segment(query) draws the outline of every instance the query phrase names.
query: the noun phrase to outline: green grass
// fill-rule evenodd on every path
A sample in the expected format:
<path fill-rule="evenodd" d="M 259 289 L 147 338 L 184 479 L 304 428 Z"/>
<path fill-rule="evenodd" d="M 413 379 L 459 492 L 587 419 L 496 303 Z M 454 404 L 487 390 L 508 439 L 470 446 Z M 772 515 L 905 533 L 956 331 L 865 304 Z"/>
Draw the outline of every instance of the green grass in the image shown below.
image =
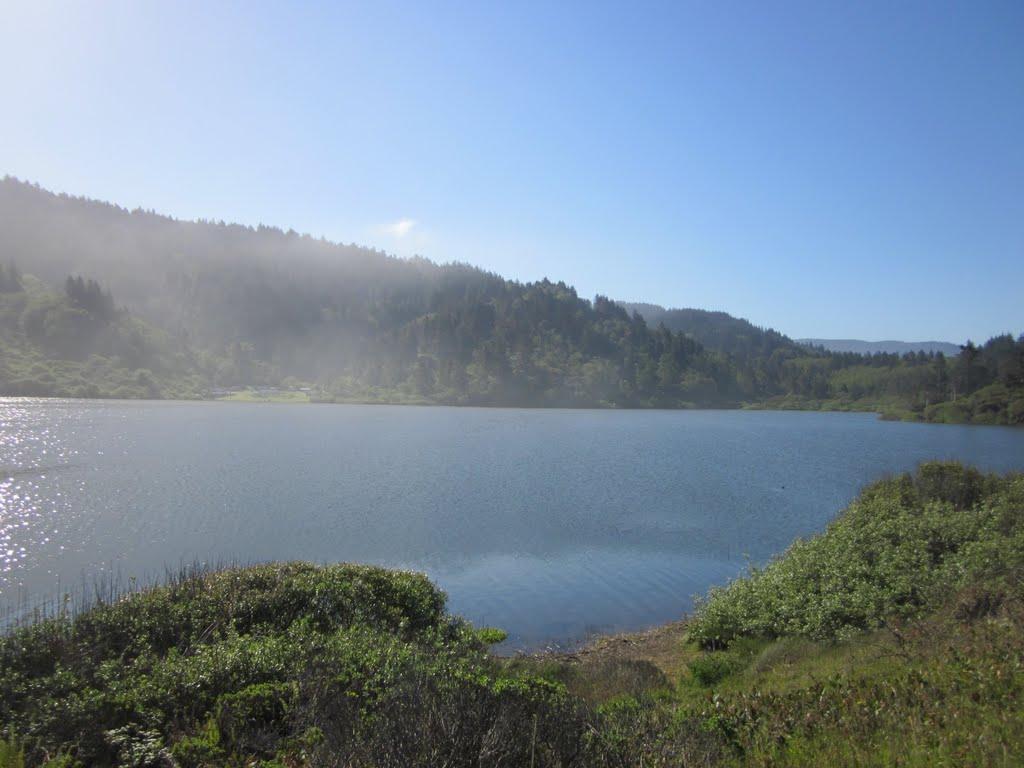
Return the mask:
<path fill-rule="evenodd" d="M 694 716 L 704 719 L 732 744 L 730 764 L 746 766 L 887 765 L 1013 765 L 1024 748 L 1024 587 L 1024 476 L 987 476 L 953 463 L 922 464 L 917 472 L 873 484 L 819 537 L 793 545 L 778 561 L 709 595 L 690 626 L 691 675 L 679 681 L 677 700 Z"/>
<path fill-rule="evenodd" d="M 702 605 L 691 627 L 691 635 L 706 648 L 725 646 L 738 637 L 772 638 L 794 634 L 826 640 L 880 627 L 891 617 L 911 616 L 931 606 L 936 596 L 978 578 L 998 579 L 1000 570 L 1024 567 L 1024 476 L 989 477 L 954 463 L 925 463 L 915 476 L 907 475 L 879 482 L 869 488 L 820 536 L 793 544 L 781 558 L 722 589 L 714 590 Z"/>
<path fill-rule="evenodd" d="M 734 765 L 1011 765 L 1024 740 L 1024 721 L 1018 701 L 1024 686 L 1020 668 L 1021 606 L 1018 595 L 1013 606 L 995 616 L 964 621 L 948 615 L 903 625 L 899 634 L 879 633 L 836 644 L 808 641 L 779 651 L 777 640 L 716 690 L 714 706 L 700 709 L 733 744 Z M 773 657 L 764 667 L 764 655 Z"/>
<path fill-rule="evenodd" d="M 816 398 L 798 395 L 782 395 L 755 402 L 746 403 L 741 407 L 752 410 L 798 410 L 878 413 L 883 420 L 915 422 L 1014 426 L 1024 425 L 1024 390 L 1008 388 L 1001 384 L 993 384 L 956 400 L 929 404 L 914 404 L 904 397 L 894 396 L 850 398 Z"/>
<path fill-rule="evenodd" d="M 242 390 L 217 398 L 220 401 L 226 402 L 297 403 L 311 403 L 309 392 L 280 390 L 274 391 L 262 391 L 250 389 Z"/>

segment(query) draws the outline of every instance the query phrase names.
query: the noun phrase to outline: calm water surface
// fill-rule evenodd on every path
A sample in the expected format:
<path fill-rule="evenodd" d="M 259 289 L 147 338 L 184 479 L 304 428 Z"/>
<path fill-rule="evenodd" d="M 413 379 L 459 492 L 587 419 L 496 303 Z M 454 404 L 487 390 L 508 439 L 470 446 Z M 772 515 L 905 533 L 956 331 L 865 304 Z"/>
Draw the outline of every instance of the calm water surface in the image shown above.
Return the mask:
<path fill-rule="evenodd" d="M 359 561 L 424 570 L 449 593 L 452 611 L 510 631 L 509 649 L 569 643 L 596 632 L 639 628 L 679 617 L 692 606 L 692 597 L 783 550 L 794 538 L 819 531 L 867 482 L 931 458 L 958 458 L 991 470 L 1024 469 L 1024 430 L 883 422 L 868 414 L 716 411 L 574 411 L 367 406 L 0 399 L 0 603 L 14 604 L 110 571 L 147 580 L 182 562 L 301 559 L 319 562 Z"/>

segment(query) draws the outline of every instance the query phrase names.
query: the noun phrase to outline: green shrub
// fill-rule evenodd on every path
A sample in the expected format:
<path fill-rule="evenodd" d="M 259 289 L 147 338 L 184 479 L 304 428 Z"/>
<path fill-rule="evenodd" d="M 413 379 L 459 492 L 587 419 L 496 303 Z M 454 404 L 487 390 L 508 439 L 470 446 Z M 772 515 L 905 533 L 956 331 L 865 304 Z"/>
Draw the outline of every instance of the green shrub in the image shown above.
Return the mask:
<path fill-rule="evenodd" d="M 135 724 L 131 724 L 105 732 L 107 740 L 117 752 L 117 764 L 126 768 L 174 768 L 175 762 L 172 754 L 166 747 L 162 736 L 158 731 L 143 728 Z"/>
<path fill-rule="evenodd" d="M 915 474 L 885 480 L 864 490 L 858 499 L 818 537 L 794 543 L 780 558 L 721 589 L 713 590 L 699 606 L 689 636 L 708 649 L 723 647 L 742 636 L 770 638 L 797 634 L 825 640 L 880 626 L 890 617 L 911 615 L 932 605 L 950 585 L 963 584 L 982 573 L 992 576 L 1022 559 L 1024 536 L 1024 475 L 987 476 L 954 463 L 923 463 Z"/>
<path fill-rule="evenodd" d="M 489 627 L 477 628 L 477 636 L 482 644 L 487 645 L 493 645 L 502 643 L 507 639 L 508 633 L 500 629 Z"/>
<path fill-rule="evenodd" d="M 966 467 L 956 462 L 930 462 L 921 464 L 912 479 L 921 502 L 939 501 L 951 503 L 955 510 L 966 510 L 976 505 L 984 493 L 985 476 L 973 467 Z"/>
<path fill-rule="evenodd" d="M 226 754 L 220 744 L 220 735 L 215 722 L 212 718 L 195 734 L 183 736 L 174 743 L 171 749 L 173 756 L 183 768 L 203 768 L 224 765 Z"/>
<path fill-rule="evenodd" d="M 0 638 L 0 722 L 10 723 L 27 738 L 29 764 L 36 764 L 43 754 L 71 745 L 85 762 L 144 761 L 154 733 L 167 740 L 190 735 L 219 707 L 226 724 L 243 705 L 257 708 L 262 696 L 296 690 L 300 674 L 324 656 L 337 634 L 355 628 L 400 644 L 453 644 L 455 654 L 475 654 L 480 645 L 444 612 L 445 597 L 422 575 L 347 564 L 321 568 L 299 562 L 185 575 L 170 583 L 94 607 L 74 617 L 62 616 L 20 628 Z M 227 732 L 248 750 L 245 734 L 230 727 Z"/>
<path fill-rule="evenodd" d="M 47 755 L 69 748 L 86 765 L 172 766 L 341 764 L 422 766 L 479 764 L 484 754 L 495 764 L 523 765 L 532 753 L 538 765 L 569 765 L 581 751 L 587 722 L 562 684 L 524 674 L 511 674 L 487 655 L 486 644 L 504 638 L 498 630 L 478 631 L 444 612 L 445 597 L 422 575 L 349 565 L 322 567 L 290 563 L 191 575 L 76 615 L 59 617 L 21 628 L 0 639 L 0 722 L 11 723 L 24 737 L 25 764 L 40 766 Z"/>
<path fill-rule="evenodd" d="M 224 694 L 218 698 L 216 706 L 216 724 L 226 748 L 244 754 L 274 753 L 278 740 L 286 735 L 290 728 L 289 720 L 298 697 L 298 686 L 295 681 L 281 683 L 262 683 L 249 686 L 239 691 Z"/>
<path fill-rule="evenodd" d="M 0 768 L 25 768 L 26 762 L 24 745 L 12 728 L 10 729 L 6 738 L 0 738 Z M 41 768 L 80 768 L 80 764 L 67 754 L 59 754 L 41 763 Z"/>
<path fill-rule="evenodd" d="M 1017 397 L 1010 401 L 1007 407 L 1007 423 L 1013 425 L 1019 425 L 1024 424 L 1024 397 Z"/>
<path fill-rule="evenodd" d="M 943 402 L 927 407 L 924 412 L 925 421 L 944 423 L 967 423 L 971 421 L 972 413 L 970 407 L 962 402 Z"/>
<path fill-rule="evenodd" d="M 24 749 L 13 730 L 11 729 L 6 739 L 0 738 L 0 768 L 24 768 L 25 764 L 24 757 Z"/>
<path fill-rule="evenodd" d="M 689 662 L 688 667 L 693 678 L 700 686 L 712 686 L 731 674 L 739 668 L 736 658 L 723 652 L 713 652 L 698 657 Z"/>

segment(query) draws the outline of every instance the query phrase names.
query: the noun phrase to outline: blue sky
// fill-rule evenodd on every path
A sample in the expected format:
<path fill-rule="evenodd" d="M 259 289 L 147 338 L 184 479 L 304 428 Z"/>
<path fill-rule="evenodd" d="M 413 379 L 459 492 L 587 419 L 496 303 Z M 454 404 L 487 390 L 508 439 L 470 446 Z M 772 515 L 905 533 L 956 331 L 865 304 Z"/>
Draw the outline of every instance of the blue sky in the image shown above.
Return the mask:
<path fill-rule="evenodd" d="M 467 261 L 516 279 L 563 278 L 583 294 L 725 310 L 795 336 L 964 340 L 1024 327 L 1024 2 L 595 3 L 419 3 L 7 2 L 0 7 L 0 171 L 52 188 L 176 215 L 269 224 L 442 261 Z"/>

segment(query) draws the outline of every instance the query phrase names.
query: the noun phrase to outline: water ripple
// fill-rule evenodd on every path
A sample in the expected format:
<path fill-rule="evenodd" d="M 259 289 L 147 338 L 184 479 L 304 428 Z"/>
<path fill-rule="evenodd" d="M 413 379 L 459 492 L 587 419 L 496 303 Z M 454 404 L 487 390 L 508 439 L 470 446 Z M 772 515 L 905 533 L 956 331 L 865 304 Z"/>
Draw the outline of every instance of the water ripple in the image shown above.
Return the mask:
<path fill-rule="evenodd" d="M 572 642 L 592 631 L 634 629 L 677 617 L 692 605 L 691 596 L 740 572 L 747 559 L 761 563 L 798 537 L 818 531 L 870 480 L 930 458 L 960 458 L 996 471 L 1024 467 L 1024 430 L 885 423 L 868 414 L 546 411 L 356 406 L 275 406 L 205 403 L 145 403 L 0 398 L 0 607 L 24 593 L 51 596 L 59 579 L 65 585 L 113 571 L 144 582 L 177 562 L 288 559 L 322 562 L 359 561 L 426 570 L 449 593 L 453 611 L 510 630 L 510 648 Z"/>

